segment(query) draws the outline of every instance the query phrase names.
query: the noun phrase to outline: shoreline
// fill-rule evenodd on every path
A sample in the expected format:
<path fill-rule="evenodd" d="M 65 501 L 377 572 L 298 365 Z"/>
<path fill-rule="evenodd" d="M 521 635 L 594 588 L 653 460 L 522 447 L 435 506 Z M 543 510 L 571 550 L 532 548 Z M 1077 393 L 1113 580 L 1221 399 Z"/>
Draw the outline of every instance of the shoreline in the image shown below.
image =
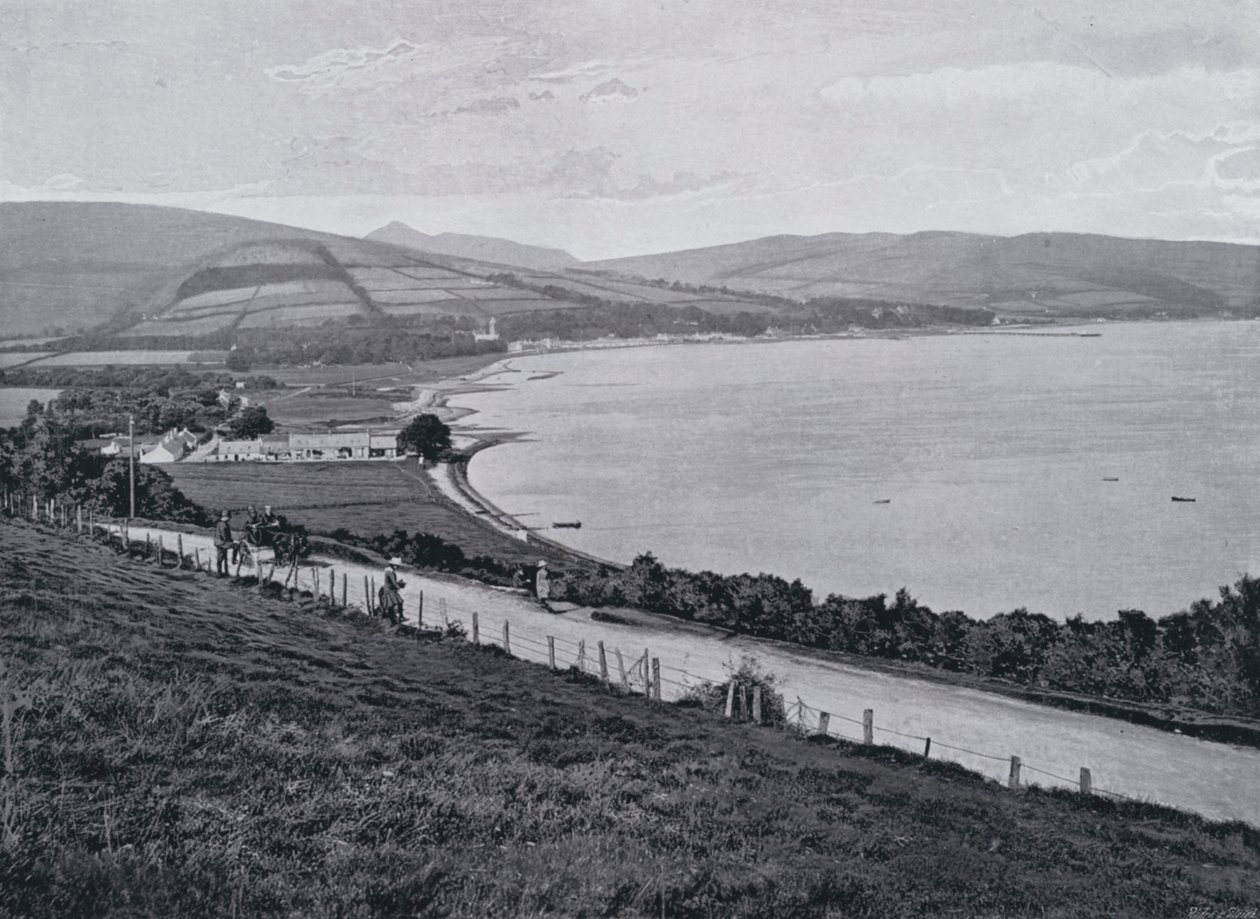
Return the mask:
<path fill-rule="evenodd" d="M 1063 691 L 1045 690 L 1008 682 L 840 652 L 821 652 L 821 656 L 866 670 L 928 680 L 935 683 L 976 690 L 1053 708 L 1102 715 L 1113 719 L 1210 740 L 1260 748 L 1260 722 L 1159 703 L 1148 703 Z M 458 432 L 469 442 L 462 459 L 450 466 L 451 486 L 483 514 L 476 518 L 525 530 L 539 546 L 588 562 L 624 569 L 627 564 L 608 561 L 541 535 L 502 510 L 473 487 L 468 478 L 468 464 L 480 451 L 530 435 L 523 431 L 479 431 L 474 428 Z M 472 377 L 442 382 L 455 384 L 435 387 L 426 404 L 440 411 L 444 421 L 458 421 L 476 414 L 476 410 L 449 406 L 449 399 L 464 392 L 493 391 L 511 387 L 515 381 L 487 385 L 480 382 L 503 373 L 526 373 L 511 366 L 515 357 L 532 357 L 562 351 L 605 350 L 577 346 L 515 353 L 478 370 Z M 950 334 L 950 330 L 920 329 L 908 333 L 897 331 L 881 334 L 838 335 L 799 338 L 696 342 L 683 340 L 636 342 L 621 347 L 658 347 L 681 344 L 775 344 L 783 341 L 927 338 Z M 1034 337 L 1093 338 L 1070 330 L 1049 334 L 1031 329 L 951 332 L 970 335 L 1001 334 Z M 695 623 L 663 614 L 635 611 L 664 625 L 668 622 L 684 628 Z M 784 648 L 809 657 L 815 649 L 788 644 Z M 731 636 L 754 637 L 732 632 Z"/>
<path fill-rule="evenodd" d="M 429 482 L 447 501 L 474 520 L 486 524 L 505 536 L 519 540 L 559 559 L 578 564 L 591 564 L 618 569 L 626 568 L 625 564 L 600 557 L 540 534 L 538 527 L 532 527 L 500 508 L 472 486 L 468 476 L 468 465 L 478 452 L 528 436 L 526 432 L 508 431 L 487 432 L 470 429 L 452 430 L 453 440 L 462 439 L 468 442 L 458 450 L 459 459 L 423 470 Z M 461 394 L 503 390 L 512 384 L 485 383 L 486 379 L 506 373 L 521 373 L 510 365 L 518 357 L 534 356 L 543 352 L 528 351 L 504 356 L 468 374 L 420 387 L 414 400 L 393 406 L 400 411 L 400 422 L 427 410 L 449 424 L 476 414 L 476 410 L 451 406 L 448 400 Z"/>

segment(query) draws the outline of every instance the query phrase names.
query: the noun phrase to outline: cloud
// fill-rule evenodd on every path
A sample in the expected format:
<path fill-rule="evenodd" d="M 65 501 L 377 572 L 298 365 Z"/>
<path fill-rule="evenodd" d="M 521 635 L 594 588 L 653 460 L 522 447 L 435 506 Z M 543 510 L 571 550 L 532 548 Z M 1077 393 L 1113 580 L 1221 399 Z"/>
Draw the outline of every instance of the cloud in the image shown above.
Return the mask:
<path fill-rule="evenodd" d="M 417 44 L 405 39 L 397 39 L 383 49 L 363 48 L 329 50 L 296 65 L 291 64 L 266 68 L 265 75 L 278 82 L 297 85 L 303 93 L 314 96 L 323 96 L 336 92 L 368 89 L 405 82 L 418 75 L 438 75 L 469 68 L 485 73 L 496 59 L 511 50 L 512 45 L 504 39 L 471 37 L 451 42 Z"/>
<path fill-rule="evenodd" d="M 1145 131 L 1117 153 L 1076 163 L 1060 175 L 1047 177 L 1047 187 L 1075 193 L 1115 193 L 1162 190 L 1178 185 L 1198 185 L 1233 191 L 1259 191 L 1255 140 L 1260 142 L 1260 125 L 1244 122 L 1230 122 L 1203 133 Z"/>
<path fill-rule="evenodd" d="M 37 189 L 53 192 L 66 192 L 80 190 L 85 186 L 84 180 L 76 175 L 68 173 L 62 173 L 49 178 Z"/>
<path fill-rule="evenodd" d="M 573 82 L 580 79 L 591 79 L 607 74 L 612 67 L 610 62 L 602 60 L 586 60 L 558 69 L 545 70 L 531 75 L 530 80 L 548 83 L 563 84 Z"/>
<path fill-rule="evenodd" d="M 494 97 L 477 99 L 467 105 L 458 107 L 449 114 L 499 115 L 520 108 L 520 104 L 515 97 Z"/>
<path fill-rule="evenodd" d="M 1209 171 L 1216 185 L 1231 192 L 1260 193 L 1260 148 L 1253 146 L 1218 154 L 1209 161 Z"/>
<path fill-rule="evenodd" d="M 630 86 L 618 78 L 614 77 L 604 82 L 599 84 L 580 97 L 581 101 L 587 103 L 595 102 L 599 103 L 608 102 L 625 102 L 635 99 L 640 91 Z"/>
<path fill-rule="evenodd" d="M 361 86 L 401 81 L 407 74 L 397 65 L 420 52 L 419 46 L 400 38 L 381 50 L 367 48 L 345 49 L 332 49 L 314 57 L 299 65 L 284 65 L 268 68 L 264 71 L 268 77 L 279 82 L 303 84 L 302 91 L 315 95 L 321 95 L 338 88 L 349 86 Z"/>
<path fill-rule="evenodd" d="M 603 198 L 628 201 L 671 196 L 703 191 L 729 185 L 741 179 L 747 178 L 747 174 L 727 171 L 714 175 L 702 176 L 694 172 L 676 172 L 668 179 L 661 181 L 648 174 L 640 174 L 632 185 L 618 184 L 608 179 L 580 197 Z"/>

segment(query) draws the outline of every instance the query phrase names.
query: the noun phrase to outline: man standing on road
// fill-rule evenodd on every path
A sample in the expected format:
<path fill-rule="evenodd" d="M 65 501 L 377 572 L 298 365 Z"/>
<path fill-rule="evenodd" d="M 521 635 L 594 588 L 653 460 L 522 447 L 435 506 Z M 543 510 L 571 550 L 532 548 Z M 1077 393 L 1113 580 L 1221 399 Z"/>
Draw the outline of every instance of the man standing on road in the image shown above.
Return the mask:
<path fill-rule="evenodd" d="M 214 537 L 214 544 L 216 551 L 216 573 L 221 577 L 229 574 L 228 563 L 228 548 L 234 544 L 229 512 L 223 511 L 216 525 Z"/>
<path fill-rule="evenodd" d="M 382 615 L 394 624 L 399 625 L 403 623 L 403 602 L 400 589 L 406 585 L 398 576 L 397 567 L 402 564 L 401 558 L 396 556 L 390 559 L 388 566 L 384 569 L 383 582 L 380 593 Z"/>
<path fill-rule="evenodd" d="M 546 559 L 538 561 L 537 571 L 535 577 L 535 593 L 538 600 L 544 609 L 551 611 L 548 601 L 550 596 L 550 586 Z"/>

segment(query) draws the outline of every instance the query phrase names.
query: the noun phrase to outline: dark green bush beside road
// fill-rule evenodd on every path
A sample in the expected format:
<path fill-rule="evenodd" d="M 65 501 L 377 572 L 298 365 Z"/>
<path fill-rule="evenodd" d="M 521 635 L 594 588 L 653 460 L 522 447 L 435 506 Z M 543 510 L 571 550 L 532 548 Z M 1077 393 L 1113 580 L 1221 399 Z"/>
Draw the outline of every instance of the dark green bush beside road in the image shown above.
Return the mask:
<path fill-rule="evenodd" d="M 891 603 L 884 594 L 860 600 L 833 595 L 817 604 L 806 586 L 771 575 L 723 575 L 666 568 L 650 555 L 639 556 L 627 570 L 585 568 L 563 573 L 552 589 L 559 598 L 591 606 L 629 606 L 702 622 L 752 635 L 891 660 L 917 662 L 942 669 L 1008 680 L 1016 684 L 1145 702 L 1180 704 L 1219 714 L 1260 718 L 1260 580 L 1244 576 L 1215 601 L 1201 600 L 1185 611 L 1153 621 L 1141 611 L 1124 610 L 1113 621 L 1085 622 L 1079 615 L 1063 623 L 1020 609 L 980 622 L 956 611 L 937 614 L 901 589 Z"/>

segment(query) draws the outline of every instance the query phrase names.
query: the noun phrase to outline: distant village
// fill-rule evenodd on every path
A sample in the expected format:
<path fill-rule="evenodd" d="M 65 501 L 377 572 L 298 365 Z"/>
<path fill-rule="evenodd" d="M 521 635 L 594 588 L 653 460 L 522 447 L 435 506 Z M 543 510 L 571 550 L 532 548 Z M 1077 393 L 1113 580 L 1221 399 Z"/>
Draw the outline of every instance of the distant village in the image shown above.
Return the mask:
<path fill-rule="evenodd" d="M 341 460 L 392 459 L 401 455 L 398 429 L 264 435 L 250 440 L 234 440 L 212 435 L 200 435 L 185 429 L 171 429 L 157 440 L 151 435 L 136 440 L 132 448 L 138 461 L 143 464 L 169 464 L 179 462 L 291 462 Z M 128 455 L 128 435 L 114 435 L 110 437 L 81 442 L 81 446 L 98 450 L 103 456 Z"/>

